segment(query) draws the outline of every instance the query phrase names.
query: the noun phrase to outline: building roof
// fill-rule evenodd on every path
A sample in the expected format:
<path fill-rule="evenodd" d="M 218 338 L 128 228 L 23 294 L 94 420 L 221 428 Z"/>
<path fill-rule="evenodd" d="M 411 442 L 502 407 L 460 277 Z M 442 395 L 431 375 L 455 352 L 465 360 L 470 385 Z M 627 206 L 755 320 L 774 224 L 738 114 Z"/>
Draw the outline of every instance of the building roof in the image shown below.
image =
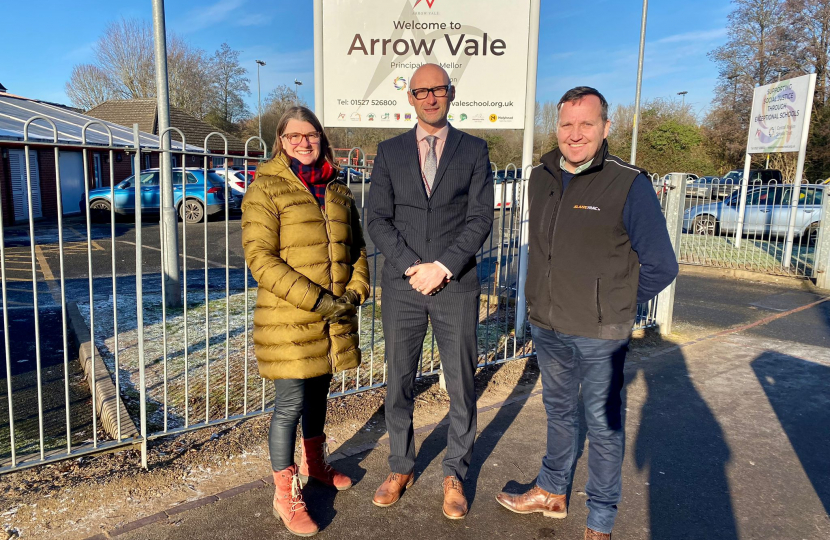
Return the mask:
<path fill-rule="evenodd" d="M 87 111 L 87 115 L 125 126 L 130 126 L 137 122 L 140 130 L 158 135 L 158 126 L 157 103 L 155 99 L 134 99 L 132 100 L 109 100 Z M 170 125 L 182 131 L 188 145 L 204 146 L 206 137 L 211 133 L 216 132 L 222 133 L 228 139 L 228 152 L 234 154 L 245 154 L 245 143 L 236 137 L 203 121 L 198 119 L 182 110 L 172 106 L 170 106 Z M 209 151 L 224 153 L 224 142 L 221 137 L 214 135 L 208 141 Z M 249 147 L 249 155 L 257 155 L 258 147 L 252 143 Z M 170 137 L 174 140 L 181 140 L 178 134 L 174 130 Z"/>
<path fill-rule="evenodd" d="M 83 126 L 90 122 L 95 122 L 86 131 L 86 144 L 109 146 L 109 136 L 103 124 L 112 132 L 112 146 L 131 147 L 135 145 L 132 129 L 82 114 L 73 110 L 44 102 L 0 92 L 0 142 L 4 140 L 19 141 L 24 140 L 24 128 L 27 121 L 34 117 L 41 117 L 53 121 L 57 130 L 57 142 L 64 144 L 81 144 Z M 37 119 L 28 126 L 28 140 L 40 142 L 54 142 L 55 138 L 54 131 L 47 121 Z M 149 148 L 159 148 L 159 137 L 150 133 L 140 131 L 139 135 L 140 145 Z M 202 151 L 201 147 L 187 144 L 189 150 Z M 173 148 L 181 149 L 181 144 L 174 141 Z"/>
<path fill-rule="evenodd" d="M 108 100 L 85 112 L 89 116 L 124 126 L 139 125 L 139 130 L 148 133 L 157 134 L 156 125 L 156 101 L 149 99 L 137 99 L 133 100 Z"/>

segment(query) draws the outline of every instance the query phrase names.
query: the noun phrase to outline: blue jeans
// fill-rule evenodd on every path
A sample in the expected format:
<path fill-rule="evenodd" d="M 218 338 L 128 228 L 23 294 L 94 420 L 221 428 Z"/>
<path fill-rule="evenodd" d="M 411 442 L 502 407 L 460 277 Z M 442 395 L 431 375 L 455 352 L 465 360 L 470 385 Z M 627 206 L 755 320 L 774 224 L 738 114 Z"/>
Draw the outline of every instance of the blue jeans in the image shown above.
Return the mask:
<path fill-rule="evenodd" d="M 566 494 L 577 454 L 579 428 L 578 401 L 581 386 L 589 439 L 588 464 L 588 480 L 585 491 L 588 497 L 586 504 L 589 509 L 587 524 L 591 529 L 604 533 L 610 533 L 613 527 L 621 494 L 621 471 L 624 452 L 624 426 L 621 407 L 621 391 L 623 387 L 623 368 L 629 340 L 612 340 L 580 337 L 531 326 L 543 387 L 543 400 L 547 415 L 547 448 L 536 483 L 543 489 L 554 494 Z"/>

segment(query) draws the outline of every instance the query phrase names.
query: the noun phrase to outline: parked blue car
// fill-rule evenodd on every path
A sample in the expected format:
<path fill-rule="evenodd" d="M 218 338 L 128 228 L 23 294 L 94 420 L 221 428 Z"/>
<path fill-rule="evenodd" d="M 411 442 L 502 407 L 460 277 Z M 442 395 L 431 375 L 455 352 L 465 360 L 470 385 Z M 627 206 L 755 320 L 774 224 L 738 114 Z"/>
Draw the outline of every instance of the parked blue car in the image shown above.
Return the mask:
<path fill-rule="evenodd" d="M 223 211 L 225 207 L 225 181 L 214 172 L 208 172 L 206 178 L 203 170 L 196 168 L 183 170 L 180 168 L 173 171 L 174 205 L 180 217 L 190 223 L 200 223 L 205 217 Z M 135 175 L 124 180 L 115 186 L 113 203 L 110 188 L 100 188 L 89 191 L 89 203 L 92 217 L 98 220 L 108 219 L 112 205 L 116 213 L 122 215 L 131 215 L 135 213 Z M 148 213 L 158 213 L 161 201 L 160 178 L 159 169 L 148 169 L 140 173 L 141 211 Z M 229 210 L 236 210 L 240 208 L 242 196 L 230 191 L 228 204 Z M 207 177 L 207 200 L 205 196 L 205 181 Z M 86 212 L 82 201 L 81 202 L 81 213 Z M 183 180 L 186 176 L 186 185 L 183 190 Z"/>
<path fill-rule="evenodd" d="M 788 228 L 791 204 L 792 185 L 771 184 L 749 188 L 747 194 L 743 233 L 748 234 L 776 237 L 785 236 Z M 740 190 L 736 190 L 733 194 L 722 201 L 699 205 L 688 208 L 684 213 L 683 232 L 704 235 L 715 235 L 735 232 L 737 228 L 739 212 Z M 800 188 L 795 223 L 795 236 L 804 238 L 813 244 L 816 240 L 822 215 L 822 200 L 825 186 L 809 184 Z"/>

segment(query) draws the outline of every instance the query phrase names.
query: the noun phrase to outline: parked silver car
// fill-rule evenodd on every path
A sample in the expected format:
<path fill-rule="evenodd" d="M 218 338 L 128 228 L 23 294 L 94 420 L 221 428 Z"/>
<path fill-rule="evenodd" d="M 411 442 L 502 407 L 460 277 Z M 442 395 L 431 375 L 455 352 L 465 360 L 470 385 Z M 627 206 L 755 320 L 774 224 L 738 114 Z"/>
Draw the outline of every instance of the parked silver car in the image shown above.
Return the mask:
<path fill-rule="evenodd" d="M 752 187 L 747 193 L 743 233 L 750 234 L 774 236 L 786 236 L 788 227 L 791 207 L 792 186 L 782 184 Z M 684 213 L 683 232 L 704 235 L 715 235 L 735 232 L 738 225 L 740 193 L 739 189 L 722 201 L 699 205 L 688 208 Z M 825 186 L 811 185 L 800 187 L 795 226 L 795 237 L 808 238 L 810 242 L 814 242 L 817 236 L 822 214 L 821 204 Z"/>
<path fill-rule="evenodd" d="M 686 196 L 689 197 L 703 198 L 707 199 L 711 198 L 715 183 L 720 179 L 718 177 L 710 176 L 705 176 L 693 181 L 687 179 L 686 192 Z"/>

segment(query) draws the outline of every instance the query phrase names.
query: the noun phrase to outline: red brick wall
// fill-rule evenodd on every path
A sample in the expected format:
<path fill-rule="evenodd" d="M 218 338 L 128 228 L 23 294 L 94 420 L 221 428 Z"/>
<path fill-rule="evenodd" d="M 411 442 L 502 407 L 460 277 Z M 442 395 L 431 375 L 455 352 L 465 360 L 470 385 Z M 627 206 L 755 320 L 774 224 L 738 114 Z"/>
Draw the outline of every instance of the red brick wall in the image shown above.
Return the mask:
<path fill-rule="evenodd" d="M 132 175 L 130 161 L 132 157 L 124 152 L 115 152 L 116 161 L 113 165 L 113 169 L 115 178 L 115 183 L 117 184 Z M 107 167 L 106 178 L 109 183 L 109 167 Z M 117 158 L 120 153 L 122 161 L 118 163 Z"/>

